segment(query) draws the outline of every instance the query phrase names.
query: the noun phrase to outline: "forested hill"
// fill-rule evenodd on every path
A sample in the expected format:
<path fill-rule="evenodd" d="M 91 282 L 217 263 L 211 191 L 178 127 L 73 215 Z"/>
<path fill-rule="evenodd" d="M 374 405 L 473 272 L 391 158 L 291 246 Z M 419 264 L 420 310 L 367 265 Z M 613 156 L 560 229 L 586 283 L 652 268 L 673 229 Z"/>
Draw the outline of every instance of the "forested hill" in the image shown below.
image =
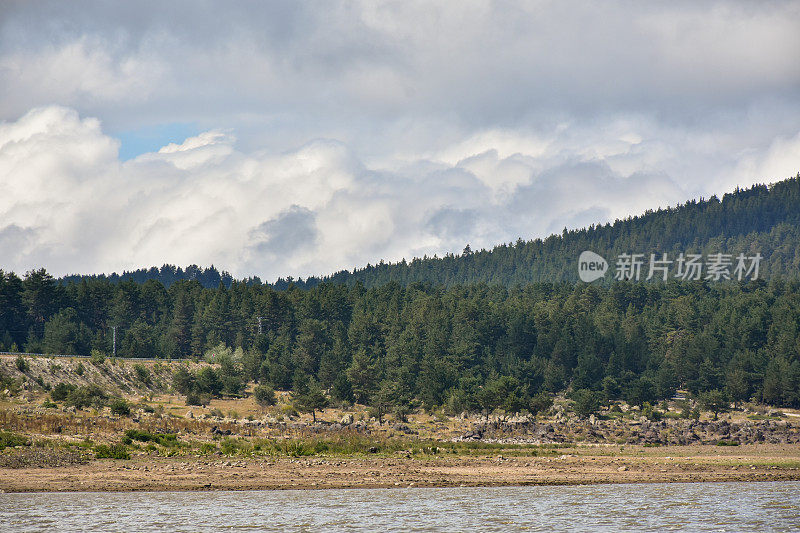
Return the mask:
<path fill-rule="evenodd" d="M 419 281 L 450 286 L 480 282 L 510 286 L 535 282 L 577 282 L 577 258 L 584 249 L 594 251 L 612 262 L 621 253 L 668 253 L 671 258 L 680 253 L 760 253 L 763 257 L 761 276 L 767 278 L 776 275 L 792 278 L 797 277 L 800 264 L 800 173 L 795 177 L 770 185 L 757 185 L 718 197 L 689 201 L 678 207 L 648 211 L 643 215 L 583 229 L 568 231 L 546 238 L 499 245 L 492 249 L 473 252 L 467 248 L 461 255 L 449 254 L 441 258 L 427 258 L 391 264 L 381 263 L 350 272 L 342 271 L 324 279 L 336 283 L 362 282 L 367 288 L 394 281 L 404 284 Z M 318 280 L 311 278 L 306 282 L 313 285 Z"/>
<path fill-rule="evenodd" d="M 575 282 L 577 278 L 577 258 L 583 250 L 595 251 L 612 263 L 620 253 L 667 254 L 673 258 L 680 253 L 761 253 L 762 257 L 760 278 L 778 275 L 794 279 L 800 271 L 800 173 L 798 176 L 770 185 L 757 185 L 718 197 L 689 201 L 678 207 L 649 211 L 639 216 L 582 229 L 568 231 L 546 238 L 499 245 L 491 250 L 471 251 L 468 246 L 462 254 L 389 263 L 382 262 L 351 271 L 341 271 L 330 276 L 303 279 L 281 278 L 271 285 L 274 289 L 285 290 L 291 283 L 300 288 L 310 288 L 325 282 L 352 284 L 359 281 L 366 287 L 380 286 L 392 280 L 403 285 L 415 282 L 427 282 L 436 285 L 453 286 L 478 282 L 511 286 L 536 282 Z M 215 288 L 221 284 L 230 289 L 234 277 L 213 267 L 203 268 L 193 265 L 183 269 L 169 264 L 159 268 L 155 267 L 117 274 L 93 276 L 71 275 L 60 280 L 64 284 L 82 279 L 105 279 L 114 283 L 130 279 L 138 283 L 153 279 L 168 287 L 178 281 L 196 280 L 205 288 Z M 247 285 L 261 285 L 262 281 L 257 277 L 240 280 Z"/>
<path fill-rule="evenodd" d="M 216 288 L 221 284 L 229 289 L 234 280 L 233 276 L 225 270 L 221 272 L 213 266 L 205 268 L 193 265 L 183 268 L 168 264 L 164 264 L 161 268 L 153 267 L 146 269 L 139 269 L 132 271 L 125 271 L 121 274 L 116 273 L 93 275 L 71 275 L 59 278 L 62 285 L 79 282 L 84 279 L 89 280 L 106 280 L 114 284 L 124 281 L 132 280 L 137 283 L 142 284 L 149 280 L 155 280 L 168 287 L 179 281 L 196 281 L 205 288 Z M 262 285 L 261 280 L 257 277 L 239 280 L 248 285 Z"/>

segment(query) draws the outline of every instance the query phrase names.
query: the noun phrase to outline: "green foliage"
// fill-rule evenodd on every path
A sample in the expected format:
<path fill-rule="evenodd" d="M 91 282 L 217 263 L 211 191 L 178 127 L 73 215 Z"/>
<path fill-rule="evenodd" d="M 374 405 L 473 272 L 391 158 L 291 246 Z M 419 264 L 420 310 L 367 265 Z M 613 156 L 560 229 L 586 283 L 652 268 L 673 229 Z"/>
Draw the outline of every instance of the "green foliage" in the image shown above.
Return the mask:
<path fill-rule="evenodd" d="M 274 389 L 267 385 L 262 384 L 255 387 L 254 392 L 254 397 L 259 406 L 264 407 L 275 405 L 277 401 Z"/>
<path fill-rule="evenodd" d="M 191 406 L 207 406 L 211 401 L 211 395 L 206 393 L 200 393 L 193 391 L 191 391 L 186 394 L 186 405 Z"/>
<path fill-rule="evenodd" d="M 0 271 L 0 344 L 61 353 L 108 353 L 112 346 L 108 324 L 117 324 L 119 355 L 189 359 L 203 353 L 214 364 L 195 373 L 179 368 L 173 376 L 173 389 L 194 399 L 241 394 L 249 380 L 257 380 L 281 390 L 291 390 L 298 375 L 314 381 L 337 403 L 361 402 L 372 406 L 380 416 L 391 411 L 400 419 L 421 404 L 428 410 L 511 413 L 546 409 L 533 401 L 538 395 L 585 389 L 599 392 L 604 400 L 624 400 L 632 405 L 655 404 L 682 388 L 696 396 L 718 390 L 734 402 L 760 400 L 779 406 L 800 407 L 800 357 L 796 346 L 800 324 L 800 279 L 796 252 L 800 243 L 800 177 L 767 187 L 759 186 L 613 223 L 498 247 L 395 264 L 380 263 L 357 271 L 337 273 L 328 279 L 282 280 L 271 287 L 253 279 L 239 282 L 213 269 L 164 267 L 123 276 L 75 277 L 60 283 L 41 268 L 22 277 Z M 610 279 L 592 285 L 576 284 L 575 258 L 588 248 L 611 260 L 620 253 L 698 253 L 763 254 L 761 280 L 742 282 L 615 282 Z M 139 382 L 146 383 L 146 372 L 133 368 Z"/>
<path fill-rule="evenodd" d="M 125 399 L 119 398 L 113 400 L 110 405 L 110 410 L 112 414 L 119 416 L 130 416 L 130 405 Z"/>
<path fill-rule="evenodd" d="M 151 382 L 151 375 L 149 370 L 141 363 L 137 363 L 133 365 L 134 374 L 137 380 L 141 383 L 148 386 Z"/>
<path fill-rule="evenodd" d="M 200 393 L 206 393 L 216 397 L 222 392 L 223 384 L 216 369 L 212 367 L 202 367 L 197 374 L 195 384 L 195 390 Z"/>
<path fill-rule="evenodd" d="M 316 423 L 316 411 L 322 411 L 328 406 L 329 400 L 316 382 L 312 382 L 298 391 L 293 395 L 293 404 L 298 411 L 311 413 L 314 421 Z"/>
<path fill-rule="evenodd" d="M 181 394 L 187 394 L 191 392 L 195 389 L 196 378 L 186 367 L 180 366 L 174 371 L 172 383 L 175 390 Z"/>
<path fill-rule="evenodd" d="M 54 387 L 50 393 L 51 399 L 56 402 L 61 402 L 66 400 L 70 392 L 71 392 L 76 388 L 75 385 L 60 382 Z"/>
<path fill-rule="evenodd" d="M 7 447 L 26 446 L 30 446 L 30 440 L 28 437 L 10 432 L 0 430 L 0 451 Z"/>
<path fill-rule="evenodd" d="M 596 414 L 600 408 L 600 395 L 594 391 L 586 389 L 580 389 L 572 393 L 572 398 L 574 401 L 574 410 L 577 415 L 582 418 L 586 418 L 593 414 Z"/>
<path fill-rule="evenodd" d="M 719 413 L 726 411 L 729 409 L 730 400 L 724 392 L 718 389 L 714 389 L 709 391 L 705 391 L 699 394 L 697 398 L 700 405 L 706 410 L 713 412 L 715 421 L 717 418 Z"/>
<path fill-rule="evenodd" d="M 92 364 L 98 367 L 102 366 L 105 362 L 106 358 L 104 354 L 98 350 L 94 349 L 91 350 L 90 361 Z"/>
<path fill-rule="evenodd" d="M 168 447 L 178 446 L 180 443 L 176 434 L 168 433 L 152 433 L 145 431 L 135 429 L 125 430 L 123 442 L 128 443 L 135 441 L 147 443 L 153 443 Z"/>
<path fill-rule="evenodd" d="M 18 371 L 23 373 L 27 373 L 30 367 L 30 366 L 26 358 L 22 355 L 18 355 L 15 361 L 15 365 Z"/>
<path fill-rule="evenodd" d="M 65 405 L 81 409 L 88 407 L 103 408 L 107 402 L 109 396 L 98 386 L 93 384 L 91 385 L 78 387 L 70 391 L 65 398 Z"/>
<path fill-rule="evenodd" d="M 642 415 L 648 419 L 652 421 L 659 421 L 663 418 L 663 413 L 655 408 L 649 402 L 645 402 L 642 407 Z"/>
<path fill-rule="evenodd" d="M 543 392 L 532 397 L 527 408 L 533 416 L 538 414 L 547 412 L 553 405 L 553 399 L 550 394 Z"/>
<path fill-rule="evenodd" d="M 96 459 L 101 459 L 105 458 L 126 460 L 130 459 L 130 455 L 124 444 L 114 444 L 110 445 L 97 445 L 94 449 Z"/>

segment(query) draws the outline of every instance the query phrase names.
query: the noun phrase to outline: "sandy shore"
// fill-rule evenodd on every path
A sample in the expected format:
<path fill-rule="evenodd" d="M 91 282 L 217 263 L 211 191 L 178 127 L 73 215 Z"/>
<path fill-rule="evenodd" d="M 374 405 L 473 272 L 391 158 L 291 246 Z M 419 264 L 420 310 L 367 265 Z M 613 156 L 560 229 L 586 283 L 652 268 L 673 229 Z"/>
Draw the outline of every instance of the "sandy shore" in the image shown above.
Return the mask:
<path fill-rule="evenodd" d="M 502 456 L 425 458 L 385 457 L 233 458 L 211 457 L 156 458 L 142 457 L 129 460 L 96 460 L 87 464 L 56 468 L 0 469 L 0 489 L 7 492 L 82 491 L 161 491 L 356 488 L 423 486 L 427 487 L 654 482 L 743 481 L 800 480 L 800 447 L 760 445 L 725 448 L 705 446 L 687 446 L 651 448 L 630 447 L 577 448 L 553 457 Z"/>

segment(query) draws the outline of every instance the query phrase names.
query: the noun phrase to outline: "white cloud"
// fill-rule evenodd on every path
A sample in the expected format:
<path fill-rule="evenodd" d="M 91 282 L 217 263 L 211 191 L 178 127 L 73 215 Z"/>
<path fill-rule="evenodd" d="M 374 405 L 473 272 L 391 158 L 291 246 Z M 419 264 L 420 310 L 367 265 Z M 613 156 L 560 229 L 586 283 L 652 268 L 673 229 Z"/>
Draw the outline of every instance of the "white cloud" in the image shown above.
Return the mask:
<path fill-rule="evenodd" d="M 217 2 L 66 3 L 57 1 L 4 3 L 0 5 L 0 174 L 0 268 L 22 271 L 42 265 L 57 273 L 107 271 L 163 264 L 213 263 L 240 275 L 276 276 L 322 274 L 371 262 L 485 246 L 620 217 L 749 184 L 779 179 L 797 173 L 800 111 L 800 32 L 795 31 L 800 9 L 798 2 L 689 2 L 655 3 L 558 1 L 504 2 L 473 0 L 462 2 L 274 2 L 240 5 Z M 120 163 L 114 134 L 178 123 L 192 125 L 200 134 Z"/>
<path fill-rule="evenodd" d="M 171 262 L 179 265 L 212 263 L 240 275 L 259 275 L 270 280 L 282 275 L 323 274 L 372 262 L 460 250 L 467 243 L 480 247 L 557 232 L 562 228 L 601 222 L 684 200 L 697 178 L 652 170 L 661 167 L 669 170 L 674 153 L 693 153 L 674 132 L 660 131 L 647 120 L 614 121 L 605 125 L 560 127 L 535 143 L 524 133 L 515 139 L 510 131 L 497 138 L 491 131 L 459 141 L 445 152 L 456 153 L 471 145 L 478 154 L 452 163 L 419 159 L 415 164 L 381 169 L 366 166 L 341 142 L 318 140 L 282 154 L 239 151 L 232 136 L 213 130 L 123 163 L 117 157 L 117 142 L 102 132 L 99 121 L 62 107 L 36 108 L 16 121 L 0 124 L 0 268 L 22 271 L 43 265 L 54 273 L 116 271 Z M 791 165 L 783 156 L 797 153 L 798 136 L 773 142 L 756 157 L 738 159 L 727 153 L 700 153 L 698 161 L 715 160 L 717 175 L 708 178 L 737 176 L 747 184 L 753 168 L 786 171 Z M 648 144 L 649 137 L 672 140 Z"/>

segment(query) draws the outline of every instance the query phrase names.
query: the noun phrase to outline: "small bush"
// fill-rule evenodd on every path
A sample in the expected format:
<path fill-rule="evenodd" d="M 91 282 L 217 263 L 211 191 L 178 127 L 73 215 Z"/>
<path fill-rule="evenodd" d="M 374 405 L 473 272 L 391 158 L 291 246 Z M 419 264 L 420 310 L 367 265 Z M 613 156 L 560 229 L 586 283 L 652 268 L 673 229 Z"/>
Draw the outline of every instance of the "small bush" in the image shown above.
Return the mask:
<path fill-rule="evenodd" d="M 105 362 L 105 357 L 102 353 L 97 350 L 91 350 L 90 361 L 93 365 L 98 366 L 102 366 Z"/>
<path fill-rule="evenodd" d="M 30 446 L 30 441 L 27 437 L 10 432 L 0 431 L 0 451 L 7 447 L 24 446 Z"/>
<path fill-rule="evenodd" d="M 140 409 L 147 413 L 154 413 L 155 409 L 150 405 L 144 402 L 145 401 L 140 401 L 140 403 L 136 406 Z"/>
<path fill-rule="evenodd" d="M 29 368 L 29 364 L 26 358 L 22 355 L 18 355 L 15 361 L 15 363 L 17 370 L 23 373 L 28 372 Z"/>
<path fill-rule="evenodd" d="M 739 446 L 739 442 L 734 440 L 720 440 L 715 444 L 718 446 Z"/>
<path fill-rule="evenodd" d="M 277 401 L 274 389 L 270 386 L 261 384 L 254 388 L 254 397 L 259 406 L 264 407 L 275 405 Z"/>
<path fill-rule="evenodd" d="M 209 404 L 211 400 L 211 396 L 208 394 L 203 394 L 192 391 L 186 394 L 186 406 L 202 406 L 204 407 Z"/>
<path fill-rule="evenodd" d="M 150 372 L 144 365 L 140 363 L 136 363 L 133 367 L 136 378 L 138 381 L 145 385 L 149 385 L 151 382 L 151 376 Z"/>
<path fill-rule="evenodd" d="M 87 407 L 92 407 L 101 408 L 105 406 L 108 398 L 104 391 L 98 385 L 90 385 L 77 388 L 69 392 L 65 400 L 65 405 L 74 407 L 80 409 Z"/>
<path fill-rule="evenodd" d="M 78 376 L 82 376 L 84 373 L 85 372 L 85 368 L 82 362 L 79 362 L 75 370 L 75 371 Z"/>
<path fill-rule="evenodd" d="M 281 407 L 281 413 L 286 416 L 290 418 L 295 418 L 299 417 L 299 413 L 298 412 L 293 406 L 289 405 L 284 405 L 282 406 Z"/>
<path fill-rule="evenodd" d="M 531 414 L 535 416 L 540 413 L 544 413 L 552 407 L 553 403 L 553 399 L 550 394 L 543 392 L 531 397 L 528 408 Z"/>
<path fill-rule="evenodd" d="M 250 443 L 244 439 L 237 439 L 226 437 L 220 444 L 221 452 L 226 455 L 244 455 L 252 453 L 253 449 Z"/>
<path fill-rule="evenodd" d="M 130 415 L 130 405 L 125 399 L 119 398 L 111 402 L 110 408 L 112 414 L 119 416 L 126 416 Z"/>
<path fill-rule="evenodd" d="M 208 455 L 213 453 L 217 451 L 217 447 L 215 443 L 211 443 L 205 442 L 207 443 L 202 443 L 200 447 L 200 453 L 204 455 Z"/>
<path fill-rule="evenodd" d="M 61 382 L 60 381 L 53 389 L 50 393 L 51 398 L 53 401 L 60 402 L 65 401 L 70 392 L 71 392 L 76 388 L 74 385 Z"/>
<path fill-rule="evenodd" d="M 130 455 L 127 450 L 124 444 L 114 444 L 112 445 L 97 445 L 95 448 L 95 457 L 98 459 L 108 458 L 125 460 L 130 459 Z"/>

